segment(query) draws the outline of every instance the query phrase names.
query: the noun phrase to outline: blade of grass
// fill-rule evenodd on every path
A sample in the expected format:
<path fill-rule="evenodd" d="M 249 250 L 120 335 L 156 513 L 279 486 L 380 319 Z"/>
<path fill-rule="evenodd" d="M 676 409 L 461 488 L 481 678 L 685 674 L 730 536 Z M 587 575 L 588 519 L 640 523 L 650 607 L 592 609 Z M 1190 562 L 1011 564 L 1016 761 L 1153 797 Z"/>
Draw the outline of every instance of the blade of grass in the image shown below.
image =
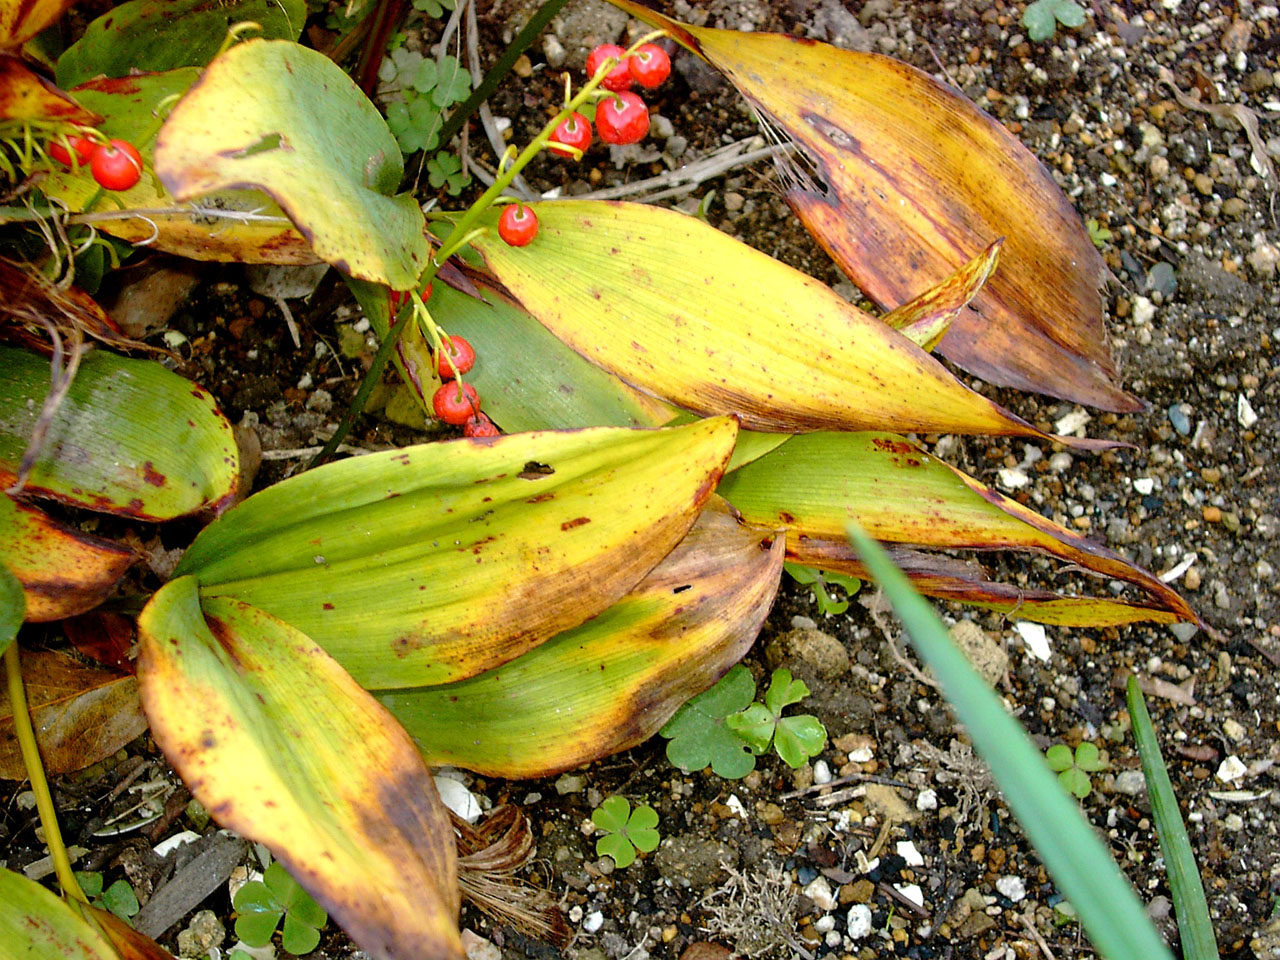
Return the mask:
<path fill-rule="evenodd" d="M 894 566 L 882 547 L 852 523 L 847 534 L 877 583 L 885 590 L 923 660 L 931 667 L 949 701 L 993 775 L 1007 803 L 1058 886 L 1074 906 L 1091 941 L 1100 953 L 1112 960 L 1171 960 L 1171 955 L 1143 910 L 1142 903 L 1076 804 L 1062 788 L 1022 727 L 1013 719 L 957 647 L 927 601 L 914 592 L 904 574 Z"/>
<path fill-rule="evenodd" d="M 1163 853 L 1179 929 L 1184 960 L 1218 960 L 1219 954 L 1200 875 L 1177 801 L 1136 676 L 1130 675 L 1126 687 L 1126 700 L 1141 761 L 1157 834 Z"/>

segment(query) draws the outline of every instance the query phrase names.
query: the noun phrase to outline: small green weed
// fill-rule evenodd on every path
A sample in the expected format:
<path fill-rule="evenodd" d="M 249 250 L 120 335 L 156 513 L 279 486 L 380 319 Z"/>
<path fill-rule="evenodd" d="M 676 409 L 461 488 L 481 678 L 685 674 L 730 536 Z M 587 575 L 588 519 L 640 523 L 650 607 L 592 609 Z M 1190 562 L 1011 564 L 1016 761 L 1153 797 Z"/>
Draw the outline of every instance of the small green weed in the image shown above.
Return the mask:
<path fill-rule="evenodd" d="M 140 905 L 129 882 L 123 879 L 116 881 L 104 890 L 103 873 L 91 871 L 76 871 L 75 876 L 81 888 L 93 906 L 106 910 L 132 926 L 132 918 L 140 911 Z"/>
<path fill-rule="evenodd" d="M 1098 220 L 1094 218 L 1090 218 L 1086 223 L 1086 228 L 1093 244 L 1099 249 L 1104 249 L 1107 244 L 1113 237 L 1113 233 L 1106 227 L 1099 224 Z"/>
<path fill-rule="evenodd" d="M 1085 20 L 1085 9 L 1074 0 L 1037 0 L 1027 7 L 1023 15 L 1022 22 L 1030 39 L 1037 42 L 1046 40 L 1054 36 L 1058 23 L 1073 29 L 1082 26 Z"/>
<path fill-rule="evenodd" d="M 781 713 L 788 706 L 799 702 L 811 692 L 802 681 L 793 679 L 789 669 L 779 668 L 773 672 L 763 703 L 752 704 L 746 710 L 726 718 L 725 723 L 729 729 L 748 744 L 757 755 L 765 753 L 772 742 L 776 752 L 790 767 L 797 768 L 821 751 L 826 742 L 826 731 L 822 724 L 812 715 L 803 714 L 784 718 Z"/>
<path fill-rule="evenodd" d="M 849 598 L 860 590 L 861 582 L 858 578 L 835 572 L 822 570 L 787 562 L 784 566 L 786 573 L 799 583 L 810 587 L 820 612 L 825 615 L 844 613 L 848 608 L 849 602 L 834 599 L 827 590 L 828 585 L 836 585 L 843 589 Z"/>
<path fill-rule="evenodd" d="M 1090 774 L 1106 768 L 1107 764 L 1096 745 L 1089 742 L 1082 742 L 1075 750 L 1074 755 L 1069 747 L 1064 744 L 1057 744 L 1046 750 L 1046 759 L 1051 769 L 1058 773 L 1059 782 L 1072 794 L 1079 799 L 1083 799 L 1089 795 L 1092 789 Z"/>
<path fill-rule="evenodd" d="M 269 943 L 283 916 L 282 944 L 283 950 L 295 955 L 304 955 L 311 952 L 319 943 L 320 931 L 327 923 L 327 914 L 278 862 L 273 862 L 265 869 L 263 881 L 250 881 L 238 890 L 232 903 L 238 915 L 235 924 L 236 937 L 251 947 L 262 947 Z"/>
<path fill-rule="evenodd" d="M 629 801 L 619 796 L 609 796 L 592 814 L 592 822 L 606 834 L 596 841 L 597 856 L 610 856 L 618 868 L 624 868 L 635 862 L 637 850 L 648 853 L 656 849 L 660 840 L 660 835 L 656 828 L 659 818 L 655 810 L 647 804 L 640 804 L 632 811 Z"/>

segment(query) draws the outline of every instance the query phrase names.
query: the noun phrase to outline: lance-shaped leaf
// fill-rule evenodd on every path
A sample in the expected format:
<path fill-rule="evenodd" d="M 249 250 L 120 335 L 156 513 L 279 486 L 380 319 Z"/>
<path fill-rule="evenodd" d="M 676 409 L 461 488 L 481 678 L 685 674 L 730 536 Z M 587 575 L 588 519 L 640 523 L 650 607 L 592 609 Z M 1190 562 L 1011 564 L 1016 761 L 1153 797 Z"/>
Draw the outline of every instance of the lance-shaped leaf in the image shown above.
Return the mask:
<path fill-rule="evenodd" d="M 0 50 L 19 47 L 55 21 L 67 7 L 71 5 L 72 0 L 0 0 Z"/>
<path fill-rule="evenodd" d="M 0 560 L 18 580 L 25 595 L 26 617 L 33 621 L 58 620 L 90 610 L 107 597 L 137 556 L 130 548 L 59 523 L 37 508 L 14 501 L 8 494 L 0 494 Z"/>
<path fill-rule="evenodd" d="M 318 262 L 309 244 L 268 196 L 256 190 L 228 190 L 206 194 L 187 204 L 178 204 L 153 175 L 153 142 L 149 134 L 160 124 L 155 113 L 167 98 L 186 91 L 200 74 L 196 68 L 180 68 L 168 71 L 89 81 L 72 91 L 78 102 L 106 118 L 98 127 L 104 136 L 125 138 L 138 146 L 144 165 L 144 176 L 131 190 L 114 192 L 92 215 L 94 227 L 130 242 L 146 241 L 156 249 L 199 260 L 289 264 L 306 264 Z M 41 190 L 74 212 L 81 211 L 100 191 L 95 181 L 83 172 L 75 173 L 56 166 L 41 183 Z"/>
<path fill-rule="evenodd" d="M 946 280 L 912 300 L 896 308 L 880 319 L 887 324 L 924 349 L 932 352 L 948 329 L 996 270 L 1003 239 L 998 239 L 984 251 Z"/>
<path fill-rule="evenodd" d="M 77 506 L 147 520 L 163 520 L 228 503 L 234 494 L 238 473 L 238 454 L 231 428 L 208 392 L 150 360 L 133 360 L 97 350 L 84 357 L 67 392 L 57 406 L 23 490 L 24 494 L 47 497 Z M 50 362 L 31 352 L 0 346 L 0 484 L 12 484 L 40 417 L 50 382 Z"/>
<path fill-rule="evenodd" d="M 265 845 L 365 951 L 382 960 L 463 957 L 456 924 L 459 906 L 454 840 L 448 816 L 417 750 L 392 717 L 320 648 L 294 628 L 249 605 L 226 599 L 199 597 L 195 579 L 182 576 L 159 591 L 141 614 L 138 676 L 153 737 L 193 793 L 219 823 Z"/>
<path fill-rule="evenodd" d="M 605 428 L 434 443 L 334 463 L 280 483 L 250 498 L 203 531 L 182 559 L 176 573 L 196 575 L 204 595 L 236 597 L 277 615 L 315 639 L 367 688 L 405 687 L 461 679 L 499 665 L 605 609 L 648 573 L 688 530 L 723 472 L 737 432 L 732 419 L 718 418 L 679 428 L 647 431 Z"/>
<path fill-rule="evenodd" d="M 17 58 L 7 54 L 0 54 L 0 120 L 45 120 L 84 124 L 94 124 L 102 119 L 79 105 L 66 94 L 32 71 Z"/>
<path fill-rule="evenodd" d="M 268 38 L 294 40 L 300 35 L 307 13 L 303 0 L 220 0 L 215 4 L 204 0 L 129 0 L 90 23 L 79 39 L 62 53 L 55 68 L 58 85 L 69 88 L 99 76 L 122 77 L 136 71 L 158 72 L 185 66 L 203 67 L 219 52 L 232 25 L 248 21 L 260 25 L 256 35 Z"/>
<path fill-rule="evenodd" d="M 890 310 L 946 277 L 998 237 L 1007 237 L 999 271 L 943 338 L 939 348 L 947 357 L 990 382 L 1042 392 L 1103 408 L 1132 411 L 1142 406 L 1112 382 L 1116 372 L 1106 345 L 1099 289 L 1108 272 L 1078 215 L 1046 169 L 1010 132 L 962 95 L 911 66 L 889 58 L 778 35 L 696 27 L 674 22 L 630 0 L 611 0 L 618 6 L 654 25 L 720 69 L 757 110 L 769 129 L 798 146 L 801 157 L 781 164 L 789 203 L 838 264 L 874 300 Z"/>
<path fill-rule="evenodd" d="M 168 190 L 181 201 L 221 189 L 256 187 L 271 195 L 310 242 L 315 254 L 344 273 L 402 290 L 411 289 L 429 257 L 423 213 L 411 194 L 394 196 L 404 171 L 399 146 L 378 111 L 346 73 L 325 55 L 286 41 L 252 40 L 234 46 L 216 58 L 172 111 L 157 139 L 155 169 Z"/>
<path fill-rule="evenodd" d="M 1019 549 L 1048 554 L 1103 576 L 1133 583 L 1147 595 L 1151 604 L 1126 603 L 1106 598 L 1066 598 L 1043 593 L 1022 599 L 1020 590 L 992 593 L 979 577 L 954 566 L 920 566 L 922 590 L 932 583 L 951 598 L 1018 609 L 1019 615 L 1051 622 L 1085 624 L 1125 623 L 1140 620 L 1199 622 L 1197 617 L 1174 590 L 1111 550 L 1045 518 L 930 455 L 898 435 L 871 432 L 854 434 L 816 434 L 794 437 L 778 449 L 725 478 L 720 491 L 750 522 L 787 530 L 788 559 L 816 567 L 866 575 L 849 546 L 840 544 L 847 521 L 856 520 L 870 535 L 882 541 L 936 549 Z"/>
<path fill-rule="evenodd" d="M 535 242 L 520 248 L 507 245 L 493 232 L 472 242 L 496 277 L 554 334 L 588 359 L 631 384 L 699 414 L 737 414 L 748 429 L 782 432 L 889 427 L 900 430 L 1045 436 L 1029 424 L 964 386 L 931 356 L 891 328 L 853 306 L 822 283 L 718 231 L 697 218 L 643 204 L 581 201 L 533 204 L 541 225 Z"/>
<path fill-rule="evenodd" d="M 547 776 L 636 745 L 654 734 L 683 702 L 712 684 L 747 652 L 771 606 L 781 574 L 781 540 L 768 547 L 762 542 L 767 534 L 740 526 L 717 497 L 678 547 L 626 597 L 600 615 L 498 669 L 455 684 L 377 694 L 418 743 L 429 763 L 456 764 L 485 774 L 521 778 Z"/>
<path fill-rule="evenodd" d="M 7 557 L 0 557 L 0 654 L 1 656 L 15 639 L 26 615 L 26 605 L 23 585 L 10 570 Z"/>
<path fill-rule="evenodd" d="M 58 650 L 22 651 L 22 675 L 43 764 L 49 773 L 65 773 L 82 769 L 111 755 L 147 730 L 134 677 L 117 670 L 86 664 Z M 0 690 L 0 779 L 22 779 L 26 777 L 7 692 Z"/>
<path fill-rule="evenodd" d="M 8 956 L 26 958 L 30 960 L 119 960 L 118 955 L 102 933 L 80 916 L 71 905 L 42 885 L 12 870 L 0 866 L 0 942 Z"/>

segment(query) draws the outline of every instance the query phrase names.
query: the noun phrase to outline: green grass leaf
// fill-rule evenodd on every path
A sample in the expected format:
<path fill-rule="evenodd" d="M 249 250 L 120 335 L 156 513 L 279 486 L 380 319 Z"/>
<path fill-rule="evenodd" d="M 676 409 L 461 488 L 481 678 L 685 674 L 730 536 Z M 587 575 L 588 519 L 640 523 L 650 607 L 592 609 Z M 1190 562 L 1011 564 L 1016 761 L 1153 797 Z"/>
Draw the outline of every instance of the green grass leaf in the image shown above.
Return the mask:
<path fill-rule="evenodd" d="M 1099 953 L 1110 958 L 1172 959 L 1144 910 L 1142 903 L 1079 808 L 1059 786 L 1024 729 L 1005 710 L 999 698 L 976 673 L 927 602 L 912 590 L 904 575 L 892 563 L 881 546 L 852 524 L 847 534 L 875 579 L 883 587 L 921 656 L 937 676 L 948 699 L 992 773 L 1013 813 L 1061 890 L 1076 908 L 1083 926 Z"/>

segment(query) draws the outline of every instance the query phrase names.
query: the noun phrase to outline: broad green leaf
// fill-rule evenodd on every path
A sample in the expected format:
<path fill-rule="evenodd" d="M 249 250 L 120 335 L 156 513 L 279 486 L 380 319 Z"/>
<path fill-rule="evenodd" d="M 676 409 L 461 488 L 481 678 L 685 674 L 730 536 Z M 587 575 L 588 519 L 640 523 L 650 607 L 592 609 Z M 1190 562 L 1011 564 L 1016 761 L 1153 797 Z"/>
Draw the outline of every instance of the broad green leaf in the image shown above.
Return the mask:
<path fill-rule="evenodd" d="M 237 904 L 236 908 L 239 913 L 235 923 L 235 936 L 251 947 L 264 947 L 269 943 L 283 915 L 283 911 L 279 907 L 260 910 L 255 902 L 250 899 L 243 908 Z"/>
<path fill-rule="evenodd" d="M 478 361 L 468 377 L 483 399 L 485 412 L 507 432 L 594 426 L 658 426 L 670 420 L 678 411 L 637 391 L 575 354 L 511 299 L 486 283 L 478 287 L 487 304 L 437 281 L 429 306 L 433 318 L 450 334 L 463 336 L 475 347 Z"/>
<path fill-rule="evenodd" d="M 636 859 L 636 848 L 627 837 L 620 834 L 609 834 L 598 839 L 596 843 L 596 850 L 597 856 L 611 856 L 617 868 L 625 868 L 631 865 Z"/>
<path fill-rule="evenodd" d="M 76 103 L 72 98 L 27 67 L 21 60 L 8 54 L 0 53 L 0 121 L 21 121 L 40 120 L 93 125 L 103 119 Z"/>
<path fill-rule="evenodd" d="M 1137 677 L 1130 675 L 1126 684 L 1126 700 L 1135 740 L 1140 756 L 1149 800 L 1166 867 L 1178 924 L 1183 958 L 1187 960 L 1218 960 L 1219 954 L 1200 873 L 1180 811 L 1177 796 L 1168 774 Z"/>
<path fill-rule="evenodd" d="M 749 708 L 755 693 L 755 683 L 747 667 L 736 665 L 715 685 L 684 703 L 658 733 L 669 740 L 666 750 L 667 759 L 675 766 L 689 773 L 710 766 L 715 774 L 725 779 L 739 779 L 751 772 L 755 765 L 755 753 L 727 726 L 727 717 Z M 760 751 L 767 748 L 767 739 Z"/>
<path fill-rule="evenodd" d="M 472 242 L 498 280 L 545 326 L 580 354 L 632 385 L 699 414 L 736 414 L 749 429 L 777 432 L 867 428 L 1046 436 L 959 382 L 940 363 L 891 328 L 854 307 L 823 284 L 688 215 L 643 204 L 568 200 L 532 205 L 540 220 L 539 236 L 526 247 L 511 247 L 491 232 Z"/>
<path fill-rule="evenodd" d="M 156 594 L 140 616 L 138 676 L 154 739 L 194 794 L 220 823 L 265 846 L 366 952 L 390 960 L 423 956 L 463 958 L 456 924 L 459 906 L 454 841 L 446 812 L 417 750 L 392 718 L 341 667 L 301 632 L 255 608 L 226 598 L 200 598 L 194 578 L 180 576 Z"/>
<path fill-rule="evenodd" d="M 83 358 L 72 384 L 58 407 L 22 492 L 102 512 L 146 520 L 165 520 L 204 509 L 219 510 L 231 500 L 238 477 L 239 457 L 231 428 L 207 391 L 150 360 L 131 359 L 96 350 Z M 8 486 L 16 475 L 51 384 L 49 362 L 31 352 L 0 345 L 0 484 Z"/>
<path fill-rule="evenodd" d="M 118 917 L 125 919 L 135 916 L 140 911 L 140 905 L 131 884 L 126 880 L 121 879 L 116 881 L 103 892 L 103 905 L 112 913 Z"/>
<path fill-rule="evenodd" d="M 1095 772 L 1105 769 L 1107 764 L 1100 756 L 1100 752 L 1096 744 L 1086 741 L 1078 745 L 1075 752 L 1074 763 L 1078 768 L 1087 772 Z"/>
<path fill-rule="evenodd" d="M 1101 956 L 1150 960 L 1171 960 L 1171 956 L 1144 911 L 1142 903 L 1075 802 L 1064 793 L 1024 729 L 1008 713 L 1000 698 L 987 686 L 954 643 L 930 606 L 918 595 L 876 542 L 852 524 L 848 535 L 899 615 L 917 651 L 938 679 L 947 698 L 989 768 L 1005 800 L 1059 888 L 1074 906 L 1095 948 Z"/>
<path fill-rule="evenodd" d="M 159 72 L 186 66 L 204 67 L 219 51 L 232 25 L 250 20 L 262 28 L 258 35 L 273 39 L 297 40 L 307 15 L 304 0 L 196 0 L 129 0 L 90 23 L 80 38 L 58 58 L 56 76 L 59 86 L 69 88 L 100 76 L 123 77 L 137 71 Z"/>
<path fill-rule="evenodd" d="M 176 572 L 197 576 L 204 596 L 234 597 L 263 608 L 307 633 L 367 687 L 380 689 L 453 681 L 495 667 L 603 610 L 634 586 L 683 537 L 714 488 L 731 451 L 737 429 L 732 420 L 721 418 L 678 428 L 650 431 L 604 428 L 434 443 L 337 462 L 277 484 L 242 503 L 202 532 L 184 556 Z"/>
<path fill-rule="evenodd" d="M 168 97 L 185 92 L 200 74 L 196 68 L 187 67 L 163 72 L 89 81 L 72 91 L 78 102 L 105 118 L 98 128 L 105 136 L 124 138 L 138 146 L 145 167 L 141 182 L 126 192 L 108 192 L 95 208 L 95 227 L 123 240 L 147 243 L 156 249 L 199 260 L 297 264 L 316 263 L 317 257 L 305 239 L 267 195 L 255 190 L 224 190 L 193 198 L 191 204 L 178 204 L 153 174 L 153 135 L 160 124 L 156 114 Z M 41 191 L 78 213 L 101 192 L 87 170 L 71 171 L 56 166 L 41 183 Z M 130 211 L 137 211 L 139 216 L 124 216 Z"/>
<path fill-rule="evenodd" d="M 12 870 L 0 867 L 0 944 L 7 955 L 25 960 L 118 960 L 118 955 L 98 930 L 76 913 L 73 907 L 43 886 Z"/>
<path fill-rule="evenodd" d="M 943 337 L 939 351 L 989 382 L 1042 392 L 1109 409 L 1136 411 L 1141 404 L 1115 384 L 1116 370 L 1106 345 L 1099 289 L 1108 274 L 1077 213 L 1047 170 L 1015 136 L 961 94 L 912 66 L 889 58 L 781 35 L 695 27 L 673 21 L 632 0 L 611 1 L 648 24 L 669 30 L 673 38 L 724 72 L 777 136 L 798 146 L 802 159 L 781 161 L 788 202 L 849 277 L 885 310 L 896 307 L 944 279 L 999 237 L 1005 237 L 1000 269 Z"/>
<path fill-rule="evenodd" d="M 33 621 L 59 620 L 92 609 L 109 595 L 126 570 L 138 558 L 134 551 L 124 546 L 58 523 L 38 508 L 15 501 L 7 494 L 0 494 L 0 563 L 19 584 L 19 602 L 25 597 L 25 617 Z M 6 607 L 6 602 L 0 599 L 0 608 Z"/>
<path fill-rule="evenodd" d="M 18 631 L 24 621 L 26 611 L 25 598 L 22 584 L 12 573 L 8 564 L 8 558 L 0 554 L 3 560 L 0 564 L 0 656 L 15 639 Z"/>
<path fill-rule="evenodd" d="M 604 799 L 600 805 L 592 814 L 591 818 L 596 827 L 602 830 L 619 834 L 625 827 L 630 814 L 630 803 L 622 796 L 611 796 Z"/>
<path fill-rule="evenodd" d="M 778 721 L 774 736 L 775 749 L 781 759 L 794 769 L 801 767 L 810 758 L 821 752 L 827 742 L 826 730 L 816 718 L 809 714 L 782 718 Z"/>
<path fill-rule="evenodd" d="M 1124 602 L 1108 598 L 1072 597 L 985 582 L 980 570 L 957 568 L 953 562 L 931 565 L 917 555 L 904 558 L 918 565 L 911 575 L 925 592 L 1007 611 L 1017 610 L 1020 617 L 1072 625 L 1106 625 L 1148 620 L 1197 622 L 1197 617 L 1175 591 L 1113 551 L 1043 517 L 928 454 L 903 437 L 885 433 L 871 432 L 852 434 L 821 433 L 795 437 L 771 453 L 726 476 L 719 490 L 750 522 L 787 530 L 788 560 L 860 576 L 866 574 L 842 538 L 842 526 L 852 519 L 881 541 L 934 549 L 1012 549 L 1042 552 L 1101 574 L 1134 584 L 1150 598 L 1148 603 Z"/>
<path fill-rule="evenodd" d="M 320 933 L 319 929 L 304 922 L 292 913 L 286 913 L 282 932 L 282 946 L 285 951 L 296 956 L 305 955 L 315 949 L 320 939 Z"/>
<path fill-rule="evenodd" d="M 426 265 L 429 252 L 422 213 L 411 194 L 395 195 L 404 172 L 401 151 L 378 111 L 346 73 L 325 55 L 286 41 L 249 40 L 220 54 L 203 73 L 200 80 L 173 109 L 157 140 L 155 166 L 160 179 L 175 197 L 184 201 L 215 190 L 255 186 L 272 197 L 307 238 L 316 255 L 345 273 L 398 289 L 410 289 Z"/>
<path fill-rule="evenodd" d="M 45 770 L 52 775 L 82 770 L 112 755 L 147 730 L 135 679 L 132 675 L 77 659 L 60 649 L 23 650 L 21 664 L 27 702 Z M 23 780 L 26 776 L 7 691 L 0 687 L 0 779 Z"/>
<path fill-rule="evenodd" d="M 650 737 L 686 699 L 707 687 L 748 650 L 772 602 L 781 572 L 781 540 L 766 550 L 761 544 L 765 535 L 739 526 L 721 503 L 713 500 L 685 539 L 626 597 L 582 626 L 563 633 L 508 664 L 468 680 L 444 686 L 382 692 L 377 695 L 416 739 L 429 763 L 459 765 L 484 774 L 514 778 L 547 776 L 633 746 Z"/>

